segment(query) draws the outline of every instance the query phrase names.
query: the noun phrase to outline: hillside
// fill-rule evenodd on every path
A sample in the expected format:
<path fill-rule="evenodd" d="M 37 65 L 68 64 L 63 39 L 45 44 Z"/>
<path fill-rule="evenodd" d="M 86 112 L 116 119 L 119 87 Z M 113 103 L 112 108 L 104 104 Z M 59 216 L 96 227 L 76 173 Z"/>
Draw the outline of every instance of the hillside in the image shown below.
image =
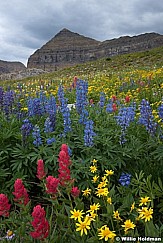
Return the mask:
<path fill-rule="evenodd" d="M 114 73 L 128 71 L 132 69 L 141 69 L 150 70 L 155 68 L 159 68 L 163 66 L 163 47 L 159 48 L 155 48 L 151 50 L 143 52 L 134 53 L 115 56 L 108 58 L 98 59 L 100 60 L 85 63 L 83 64 L 79 64 L 75 66 L 49 73 L 44 73 L 34 77 L 30 77 L 13 81 L 7 80 L 3 83 L 3 78 L 0 82 L 0 85 L 6 86 L 14 82 L 15 85 L 21 82 L 25 83 L 30 81 L 31 83 L 34 79 L 37 80 L 53 80 L 54 82 L 58 82 L 62 81 L 71 82 L 75 75 L 82 79 L 87 79 L 88 81 L 91 77 L 96 76 L 108 76 Z"/>
<path fill-rule="evenodd" d="M 16 62 L 12 61 L 14 62 L 0 60 L 0 75 L 4 73 L 7 73 L 18 72 L 26 69 L 25 65 L 23 63 L 19 62 Z"/>
<path fill-rule="evenodd" d="M 107 58 L 100 59 L 96 61 L 90 62 L 88 62 L 84 64 L 80 64 L 73 67 L 65 68 L 61 70 L 42 75 L 40 77 L 44 79 L 48 78 L 55 79 L 61 79 L 59 80 L 67 79 L 71 79 L 75 76 L 78 76 L 80 78 L 84 78 L 88 79 L 90 75 L 95 75 L 98 73 L 106 74 L 111 72 L 123 70 L 128 70 L 132 68 L 144 69 L 148 69 L 156 67 L 162 67 L 163 65 L 163 47 L 159 47 L 161 48 L 154 48 L 153 50 L 142 52 L 127 54 L 120 55 Z"/>

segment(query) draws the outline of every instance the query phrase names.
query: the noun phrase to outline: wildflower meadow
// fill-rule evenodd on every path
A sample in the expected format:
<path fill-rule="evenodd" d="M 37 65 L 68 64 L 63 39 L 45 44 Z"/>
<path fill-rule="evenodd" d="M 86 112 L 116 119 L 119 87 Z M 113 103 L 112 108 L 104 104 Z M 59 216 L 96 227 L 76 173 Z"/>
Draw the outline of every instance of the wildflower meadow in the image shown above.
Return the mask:
<path fill-rule="evenodd" d="M 114 242 L 141 242 L 141 239 L 150 239 L 150 242 L 163 242 L 163 124 L 163 67 L 152 63 L 144 68 L 139 65 L 117 66 L 110 59 L 102 63 L 92 63 L 70 68 L 65 71 L 58 73 L 57 77 L 52 74 L 35 78 L 13 81 L 0 81 L 0 234 L 0 242 L 48 242 L 55 243 L 70 242 L 74 243 Z"/>

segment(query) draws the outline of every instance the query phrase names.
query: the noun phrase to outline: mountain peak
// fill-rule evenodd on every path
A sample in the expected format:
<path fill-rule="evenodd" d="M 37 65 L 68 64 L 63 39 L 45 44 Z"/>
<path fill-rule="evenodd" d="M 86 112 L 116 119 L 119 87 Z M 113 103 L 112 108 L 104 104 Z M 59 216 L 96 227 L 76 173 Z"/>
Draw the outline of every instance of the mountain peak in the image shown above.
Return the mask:
<path fill-rule="evenodd" d="M 73 32 L 66 28 L 64 28 L 56 34 L 55 37 L 62 37 L 76 35 L 80 35 L 78 34 Z"/>

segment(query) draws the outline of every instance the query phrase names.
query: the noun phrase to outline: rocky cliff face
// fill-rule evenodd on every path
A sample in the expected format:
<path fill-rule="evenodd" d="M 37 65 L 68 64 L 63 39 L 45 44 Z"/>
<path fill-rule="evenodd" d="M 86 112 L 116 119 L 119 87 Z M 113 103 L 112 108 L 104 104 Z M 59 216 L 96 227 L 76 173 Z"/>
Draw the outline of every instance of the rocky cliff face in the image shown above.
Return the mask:
<path fill-rule="evenodd" d="M 127 36 L 101 42 L 78 34 L 70 31 L 66 29 L 63 29 L 48 42 L 39 49 L 33 54 L 29 57 L 27 67 L 30 68 L 36 68 L 51 71 L 57 70 L 61 68 L 71 66 L 89 61 L 96 60 L 100 58 L 121 54 L 134 52 L 147 50 L 156 47 L 163 46 L 163 36 L 155 33 L 150 33 L 144 34 L 137 36 L 131 37 Z"/>
<path fill-rule="evenodd" d="M 5 73 L 20 72 L 18 71 L 26 70 L 26 68 L 24 64 L 20 62 L 12 62 L 4 61 L 0 60 L 0 75 Z"/>
<path fill-rule="evenodd" d="M 74 33 L 66 29 L 64 29 L 61 31 L 53 38 L 43 46 L 34 53 L 28 60 L 27 68 L 40 68 L 44 70 L 56 70 L 63 67 L 70 66 L 74 65 L 78 63 L 82 63 L 90 60 L 92 56 L 93 54 L 94 56 L 94 51 L 100 42 L 97 41 L 93 39 L 85 37 L 76 33 Z"/>

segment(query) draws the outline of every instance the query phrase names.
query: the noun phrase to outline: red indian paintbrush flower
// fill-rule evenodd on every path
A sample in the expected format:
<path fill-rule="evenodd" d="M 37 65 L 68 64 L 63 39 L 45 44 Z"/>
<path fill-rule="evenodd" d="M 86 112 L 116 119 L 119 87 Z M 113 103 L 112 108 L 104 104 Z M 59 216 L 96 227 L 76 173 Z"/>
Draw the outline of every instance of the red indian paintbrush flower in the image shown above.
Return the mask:
<path fill-rule="evenodd" d="M 58 169 L 59 175 L 58 175 L 60 182 L 60 184 L 63 186 L 67 185 L 68 182 L 72 182 L 70 174 L 70 171 L 68 167 L 72 164 L 71 163 L 70 157 L 68 153 L 68 146 L 66 144 L 62 144 L 60 153 L 59 154 L 59 159 L 58 157 L 59 165 L 59 171 Z"/>
<path fill-rule="evenodd" d="M 78 197 L 80 193 L 80 189 L 79 191 L 78 187 L 72 187 L 71 194 L 73 197 Z"/>
<path fill-rule="evenodd" d="M 113 112 L 114 110 L 114 113 L 117 109 L 117 106 L 114 102 L 112 105 Z"/>
<path fill-rule="evenodd" d="M 57 193 L 58 189 L 59 181 L 59 179 L 52 176 L 48 176 L 46 179 L 46 188 L 47 188 L 46 192 L 49 194 L 53 194 L 53 195 Z"/>
<path fill-rule="evenodd" d="M 26 189 L 25 188 L 21 179 L 17 179 L 14 184 L 14 186 L 15 192 L 14 190 L 13 194 L 15 197 L 15 199 L 14 200 L 20 204 L 22 204 L 27 205 L 27 204 L 29 201 L 29 197 Z"/>
<path fill-rule="evenodd" d="M 130 102 L 130 97 L 128 96 L 125 97 L 125 102 L 128 103 Z"/>
<path fill-rule="evenodd" d="M 46 218 L 45 219 L 46 214 L 44 208 L 40 208 L 42 207 L 39 205 L 38 205 L 34 207 L 33 210 L 32 214 L 33 220 L 31 223 L 34 229 L 34 231 L 29 233 L 31 234 L 30 235 L 35 239 L 43 240 L 44 239 L 48 237 L 49 233 L 49 224 Z"/>
<path fill-rule="evenodd" d="M 64 165 L 66 162 L 67 165 L 71 165 L 72 161 L 71 163 L 70 157 L 68 151 L 68 146 L 66 144 L 62 144 L 61 146 L 61 150 L 59 154 L 59 160 L 58 158 L 59 162 L 63 161 Z M 65 153 L 65 154 L 61 152 L 64 151 Z"/>
<path fill-rule="evenodd" d="M 38 160 L 37 163 L 37 175 L 36 175 L 41 181 L 46 175 L 46 173 L 44 168 L 44 164 L 43 160 Z"/>
<path fill-rule="evenodd" d="M 112 95 L 112 100 L 113 102 L 117 100 L 117 97 L 114 95 Z"/>
<path fill-rule="evenodd" d="M 0 216 L 8 217 L 9 216 L 9 212 L 11 205 L 10 203 L 9 205 L 9 201 L 6 195 L 4 194 L 0 194 Z"/>

